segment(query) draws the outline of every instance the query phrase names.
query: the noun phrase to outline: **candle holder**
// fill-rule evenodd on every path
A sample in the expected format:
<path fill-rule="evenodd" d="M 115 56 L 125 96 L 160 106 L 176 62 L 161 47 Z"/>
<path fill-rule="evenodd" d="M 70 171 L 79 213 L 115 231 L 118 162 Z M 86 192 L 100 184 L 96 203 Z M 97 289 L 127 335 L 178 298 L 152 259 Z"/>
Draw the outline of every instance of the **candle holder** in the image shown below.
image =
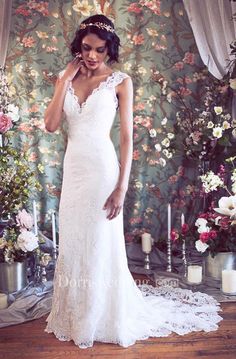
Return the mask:
<path fill-rule="evenodd" d="M 202 286 L 202 265 L 198 265 L 193 263 L 188 263 L 187 270 L 186 284 L 189 286 L 190 286 L 191 290 L 196 290 L 201 284 Z"/>
<path fill-rule="evenodd" d="M 169 236 L 168 235 L 167 242 L 167 267 L 166 271 L 169 272 L 173 271 L 172 270 L 172 266 L 171 253 L 171 240 Z"/>
<path fill-rule="evenodd" d="M 187 267 L 186 252 L 186 243 L 185 239 L 183 239 L 182 248 L 182 257 L 184 268 L 184 276 L 186 279 L 187 273 Z"/>
<path fill-rule="evenodd" d="M 148 270 L 151 269 L 150 264 L 150 259 L 149 255 L 150 251 L 149 253 L 145 253 L 146 255 L 145 254 L 144 264 L 144 268 Z"/>

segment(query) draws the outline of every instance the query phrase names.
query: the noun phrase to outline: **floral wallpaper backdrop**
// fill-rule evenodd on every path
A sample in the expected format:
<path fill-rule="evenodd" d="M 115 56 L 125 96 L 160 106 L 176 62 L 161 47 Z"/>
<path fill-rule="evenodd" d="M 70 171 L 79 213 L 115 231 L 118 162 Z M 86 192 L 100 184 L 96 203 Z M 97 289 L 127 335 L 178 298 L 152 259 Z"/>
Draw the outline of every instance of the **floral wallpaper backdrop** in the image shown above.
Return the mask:
<path fill-rule="evenodd" d="M 173 226 L 179 227 L 181 212 L 185 213 L 186 221 L 194 222 L 194 214 L 200 209 L 197 160 L 186 161 L 181 138 L 173 127 L 176 120 L 176 110 L 171 101 L 171 92 L 167 89 L 170 84 L 179 84 L 182 96 L 197 104 L 201 95 L 198 90 L 197 81 L 203 74 L 204 67 L 200 59 L 188 19 L 181 0 L 141 0 L 137 1 L 115 0 L 89 0 L 73 1 L 65 0 L 39 1 L 13 0 L 11 31 L 6 67 L 10 84 L 10 95 L 20 110 L 20 122 L 14 132 L 14 143 L 16 147 L 27 152 L 30 156 L 30 161 L 36 176 L 43 188 L 42 192 L 34 193 L 40 215 L 40 228 L 50 235 L 51 231 L 50 212 L 54 209 L 58 210 L 62 177 L 62 165 L 66 142 L 66 124 L 53 134 L 47 132 L 44 127 L 43 114 L 53 92 L 53 88 L 57 75 L 66 65 L 71 58 L 69 46 L 79 23 L 86 17 L 101 12 L 115 20 L 115 25 L 122 42 L 120 63 L 114 67 L 130 74 L 133 80 L 135 92 L 134 111 L 134 142 L 133 163 L 129 189 L 126 197 L 124 215 L 126 241 L 139 241 L 140 234 L 146 231 L 151 232 L 156 242 L 166 237 L 167 203 L 171 203 L 173 210 Z M 112 137 L 118 151 L 119 122 L 117 117 L 112 132 Z M 171 151 L 170 143 L 179 150 Z M 28 205 L 28 209 L 32 210 L 32 200 Z"/>

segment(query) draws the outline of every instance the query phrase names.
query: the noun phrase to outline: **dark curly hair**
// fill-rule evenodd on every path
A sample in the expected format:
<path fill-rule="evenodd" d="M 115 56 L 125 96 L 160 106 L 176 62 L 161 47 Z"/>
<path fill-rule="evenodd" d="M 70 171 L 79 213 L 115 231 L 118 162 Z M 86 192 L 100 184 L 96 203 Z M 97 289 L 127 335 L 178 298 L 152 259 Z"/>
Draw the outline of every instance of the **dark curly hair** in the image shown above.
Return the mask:
<path fill-rule="evenodd" d="M 120 40 L 118 36 L 117 36 L 115 32 L 111 32 L 104 29 L 99 28 L 96 26 L 91 25 L 83 29 L 78 28 L 76 32 L 75 36 L 70 46 L 71 52 L 75 58 L 76 53 L 81 52 L 81 47 L 82 39 L 87 35 L 91 33 L 97 35 L 101 40 L 105 40 L 108 51 L 108 63 L 119 62 L 119 52 Z M 93 23 L 100 22 L 110 26 L 114 28 L 112 21 L 103 15 L 93 15 L 83 21 L 81 24 Z"/>

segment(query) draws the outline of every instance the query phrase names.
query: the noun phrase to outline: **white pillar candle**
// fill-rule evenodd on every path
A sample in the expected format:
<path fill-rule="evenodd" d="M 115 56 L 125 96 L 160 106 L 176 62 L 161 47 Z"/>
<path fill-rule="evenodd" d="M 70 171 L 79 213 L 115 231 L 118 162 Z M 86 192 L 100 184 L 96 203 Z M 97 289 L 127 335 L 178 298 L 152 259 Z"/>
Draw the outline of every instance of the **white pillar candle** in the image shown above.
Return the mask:
<path fill-rule="evenodd" d="M 34 227 L 34 232 L 37 237 L 38 234 L 37 219 L 37 214 L 36 203 L 34 199 L 33 204 L 33 211 Z"/>
<path fill-rule="evenodd" d="M 55 216 L 55 212 L 53 212 L 52 215 L 52 234 L 53 242 L 53 246 L 56 250 L 56 229 Z"/>
<path fill-rule="evenodd" d="M 183 213 L 182 212 L 181 219 L 181 228 L 185 223 L 185 217 Z"/>
<path fill-rule="evenodd" d="M 142 236 L 142 251 L 146 253 L 150 253 L 151 251 L 152 245 L 151 234 L 147 233 L 143 233 Z"/>
<path fill-rule="evenodd" d="M 4 146 L 3 145 L 3 141 L 2 134 L 0 134 L 0 147 Z"/>
<path fill-rule="evenodd" d="M 222 270 L 222 291 L 225 293 L 232 294 L 236 294 L 236 270 Z"/>
<path fill-rule="evenodd" d="M 169 202 L 168 204 L 168 240 L 172 239 L 171 238 L 171 206 Z"/>
<path fill-rule="evenodd" d="M 0 293 L 0 309 L 6 309 L 8 306 L 7 295 L 3 293 Z"/>
<path fill-rule="evenodd" d="M 187 279 L 189 283 L 196 284 L 200 284 L 202 281 L 202 266 L 198 265 L 190 265 L 188 266 L 187 275 Z"/>

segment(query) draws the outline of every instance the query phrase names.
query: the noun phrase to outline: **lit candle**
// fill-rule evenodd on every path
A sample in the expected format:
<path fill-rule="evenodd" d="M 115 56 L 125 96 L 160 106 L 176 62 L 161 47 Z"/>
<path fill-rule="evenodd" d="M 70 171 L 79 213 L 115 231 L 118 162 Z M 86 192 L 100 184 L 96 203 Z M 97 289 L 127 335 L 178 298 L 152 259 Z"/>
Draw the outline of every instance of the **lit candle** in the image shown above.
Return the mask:
<path fill-rule="evenodd" d="M 227 294 L 236 294 L 236 270 L 222 270 L 222 291 Z"/>
<path fill-rule="evenodd" d="M 183 213 L 182 212 L 181 219 L 181 228 L 185 223 L 185 217 Z"/>
<path fill-rule="evenodd" d="M 4 146 L 3 145 L 3 141 L 2 134 L 0 134 L 0 147 Z"/>
<path fill-rule="evenodd" d="M 53 242 L 53 246 L 56 250 L 56 228 L 55 217 L 55 213 L 53 210 L 52 215 L 52 234 Z"/>
<path fill-rule="evenodd" d="M 171 238 L 171 206 L 169 202 L 168 207 L 168 240 L 172 239 Z"/>
<path fill-rule="evenodd" d="M 34 199 L 33 204 L 33 212 L 34 226 L 34 230 L 36 237 L 38 234 L 37 219 L 37 214 L 36 203 Z"/>
<path fill-rule="evenodd" d="M 202 281 L 202 266 L 198 265 L 189 265 L 188 268 L 187 275 L 187 279 L 189 283 L 196 284 L 200 284 Z"/>
<path fill-rule="evenodd" d="M 152 248 L 152 243 L 151 234 L 147 233 L 143 233 L 142 236 L 142 251 L 146 253 L 150 253 Z"/>
<path fill-rule="evenodd" d="M 0 293 L 0 309 L 6 309 L 8 306 L 7 295 L 3 293 Z"/>

